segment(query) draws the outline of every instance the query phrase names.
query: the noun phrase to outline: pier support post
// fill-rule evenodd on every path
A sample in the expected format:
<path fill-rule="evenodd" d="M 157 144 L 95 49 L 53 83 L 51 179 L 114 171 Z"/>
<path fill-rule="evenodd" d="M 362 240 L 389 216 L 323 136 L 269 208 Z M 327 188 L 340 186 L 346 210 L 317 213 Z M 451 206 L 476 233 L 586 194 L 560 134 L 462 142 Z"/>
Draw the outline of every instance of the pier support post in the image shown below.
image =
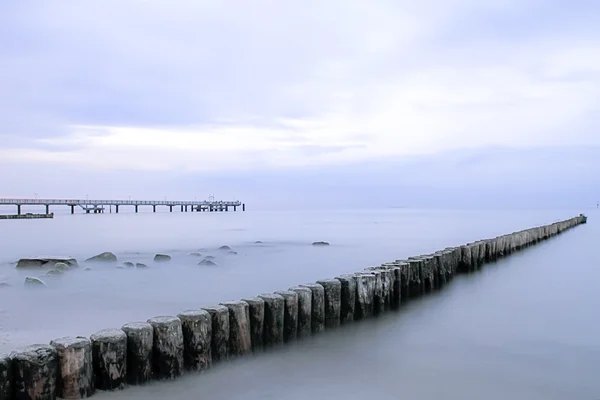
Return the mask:
<path fill-rule="evenodd" d="M 170 212 L 173 212 L 173 206 L 169 206 Z"/>
<path fill-rule="evenodd" d="M 71 207 L 71 214 L 74 214 L 75 212 L 75 206 L 73 205 L 69 206 Z"/>
<path fill-rule="evenodd" d="M 17 205 L 17 214 L 20 215 L 21 215 L 21 205 Z"/>
<path fill-rule="evenodd" d="M 289 289 L 291 291 L 295 292 L 298 296 L 298 327 L 297 338 L 300 339 L 308 337 L 312 334 L 312 290 L 306 287 L 296 286 Z"/>
<path fill-rule="evenodd" d="M 257 352 L 264 349 L 264 320 L 265 304 L 264 300 L 258 297 L 252 297 L 243 299 L 249 306 L 250 327 L 251 335 L 252 351 Z"/>
<path fill-rule="evenodd" d="M 237 206 L 233 206 L 234 208 L 234 212 L 238 211 L 237 210 Z"/>
<path fill-rule="evenodd" d="M 135 213 L 138 213 L 138 205 L 135 205 Z"/>
<path fill-rule="evenodd" d="M 156 205 L 153 205 L 153 213 L 156 213 Z"/>
<path fill-rule="evenodd" d="M 127 334 L 127 382 L 131 385 L 140 385 L 146 383 L 152 379 L 152 361 L 153 351 L 154 329 L 149 323 L 139 322 L 135 323 L 130 323 L 123 325 L 121 329 Z"/>
<path fill-rule="evenodd" d="M 92 355 L 96 389 L 105 391 L 120 390 L 125 388 L 126 378 L 127 340 L 127 336 L 122 330 L 112 329 L 107 329 L 96 333 L 91 336 L 92 348 Z"/>
<path fill-rule="evenodd" d="M 213 362 L 226 361 L 229 357 L 229 337 L 230 333 L 229 318 L 229 311 L 227 307 L 220 305 L 206 307 L 202 308 L 211 315 L 212 327 L 212 342 L 211 346 L 212 360 Z"/>
<path fill-rule="evenodd" d="M 115 212 L 118 213 L 119 213 L 119 205 L 115 205 Z"/>
<path fill-rule="evenodd" d="M 242 211 L 246 211 L 245 203 L 243 204 L 242 205 Z"/>
<path fill-rule="evenodd" d="M 46 212 L 44 213 L 49 214 L 50 214 L 50 207 L 49 205 L 45 205 Z"/>
<path fill-rule="evenodd" d="M 56 399 L 56 389 L 58 370 L 58 357 L 56 349 L 52 346 L 39 344 L 30 346 L 14 351 L 11 355 L 13 366 L 13 393 L 15 399 L 28 399 L 51 400 Z"/>
<path fill-rule="evenodd" d="M 267 347 L 278 345 L 284 343 L 284 312 L 285 302 L 283 296 L 273 293 L 265 294 L 257 296 L 265 301 L 264 335 L 265 345 Z"/>
<path fill-rule="evenodd" d="M 211 348 L 212 330 L 212 321 L 211 316 L 206 310 L 190 310 L 179 313 L 178 317 L 182 322 L 182 327 L 184 343 L 184 364 L 185 368 L 191 371 L 200 371 L 207 370 L 212 364 Z"/>
<path fill-rule="evenodd" d="M 179 207 L 181 208 L 180 212 L 184 212 L 184 206 L 182 205 Z"/>
<path fill-rule="evenodd" d="M 252 349 L 250 321 L 249 308 L 249 304 L 243 301 L 224 302 L 221 304 L 229 309 L 229 324 L 230 328 L 229 343 L 229 353 L 230 357 L 236 357 L 245 355 L 251 353 Z"/>
<path fill-rule="evenodd" d="M 153 372 L 156 379 L 168 380 L 172 380 L 182 375 L 184 366 L 184 343 L 181 320 L 179 318 L 170 316 L 161 316 L 149 319 L 148 322 L 153 328 Z"/>
<path fill-rule="evenodd" d="M 324 331 L 325 327 L 325 298 L 324 289 L 322 285 L 315 283 L 313 284 L 304 284 L 299 286 L 305 287 L 310 289 L 312 293 L 311 304 L 312 309 L 311 312 L 311 325 L 312 333 L 315 334 Z"/>
<path fill-rule="evenodd" d="M 58 357 L 57 396 L 64 399 L 80 399 L 89 397 L 93 395 L 95 391 L 93 376 L 92 351 L 90 340 L 84 337 L 66 337 L 51 341 L 50 345 L 56 349 Z"/>

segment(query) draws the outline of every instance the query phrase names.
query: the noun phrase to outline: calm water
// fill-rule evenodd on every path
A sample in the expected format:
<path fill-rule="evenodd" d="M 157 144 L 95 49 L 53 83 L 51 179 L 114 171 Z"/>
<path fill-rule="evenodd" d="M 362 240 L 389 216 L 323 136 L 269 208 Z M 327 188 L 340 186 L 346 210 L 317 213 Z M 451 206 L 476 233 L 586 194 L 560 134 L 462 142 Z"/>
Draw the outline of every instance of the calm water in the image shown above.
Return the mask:
<path fill-rule="evenodd" d="M 53 220 L 0 221 L 0 281 L 12 285 L 0 288 L 0 351 L 65 335 L 85 335 L 129 322 L 256 294 L 353 271 L 376 264 L 574 216 L 582 210 L 540 211 L 466 212 L 398 210 L 369 211 L 269 212 L 179 214 L 59 215 Z M 189 377 L 171 384 L 156 384 L 98 398 L 148 398 L 299 399 L 308 396 L 316 399 L 376 397 L 380 399 L 600 399 L 600 323 L 597 318 L 600 298 L 594 283 L 600 282 L 600 255 L 593 250 L 600 239 L 595 209 L 587 225 L 486 268 L 480 273 L 456 279 L 441 292 L 412 303 L 401 311 L 370 322 L 364 322 L 259 357 L 221 366 L 202 376 Z M 73 256 L 81 260 L 105 250 L 115 252 L 121 261 L 146 262 L 150 268 L 142 270 L 93 265 L 93 271 L 76 270 L 56 279 L 47 279 L 48 290 L 34 291 L 23 289 L 24 277 L 33 273 L 17 271 L 12 263 L 21 257 L 50 254 Z M 219 267 L 200 267 L 190 251 L 215 256 Z M 157 251 L 173 255 L 172 263 L 156 265 L 150 260 Z M 226 243 L 240 254 L 222 255 L 216 248 Z M 317 240 L 330 241 L 330 248 L 314 248 L 309 244 Z"/>

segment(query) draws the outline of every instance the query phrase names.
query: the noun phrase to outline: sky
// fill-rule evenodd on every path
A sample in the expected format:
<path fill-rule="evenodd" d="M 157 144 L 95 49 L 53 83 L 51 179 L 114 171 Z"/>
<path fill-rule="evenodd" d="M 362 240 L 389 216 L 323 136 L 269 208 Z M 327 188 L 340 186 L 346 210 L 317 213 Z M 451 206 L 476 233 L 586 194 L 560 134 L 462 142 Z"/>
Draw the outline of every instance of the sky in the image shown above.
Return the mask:
<path fill-rule="evenodd" d="M 600 6 L 595 1 L 477 0 L 288 0 L 284 1 L 132 0 L 73 1 L 55 0 L 2 0 L 0 10 L 0 197 L 119 198 L 199 198 L 240 199 L 259 208 L 298 206 L 498 207 L 527 206 L 593 207 L 600 198 Z"/>

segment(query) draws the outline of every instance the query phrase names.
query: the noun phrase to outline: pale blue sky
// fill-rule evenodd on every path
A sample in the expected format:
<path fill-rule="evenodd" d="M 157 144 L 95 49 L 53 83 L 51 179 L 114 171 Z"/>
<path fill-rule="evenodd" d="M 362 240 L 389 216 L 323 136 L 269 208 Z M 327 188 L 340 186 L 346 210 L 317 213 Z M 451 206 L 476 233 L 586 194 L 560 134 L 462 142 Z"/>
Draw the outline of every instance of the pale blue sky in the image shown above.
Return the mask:
<path fill-rule="evenodd" d="M 476 0 L 393 0 L 266 1 L 144 0 L 62 1 L 5 0 L 0 3 L 0 133 L 1 196 L 40 196 L 163 197 L 235 197 L 275 206 L 289 198 L 304 197 L 297 204 L 343 201 L 350 205 L 366 204 L 374 194 L 383 205 L 491 205 L 538 204 L 541 196 L 553 204 L 582 206 L 600 199 L 600 29 L 600 5 L 594 1 Z"/>

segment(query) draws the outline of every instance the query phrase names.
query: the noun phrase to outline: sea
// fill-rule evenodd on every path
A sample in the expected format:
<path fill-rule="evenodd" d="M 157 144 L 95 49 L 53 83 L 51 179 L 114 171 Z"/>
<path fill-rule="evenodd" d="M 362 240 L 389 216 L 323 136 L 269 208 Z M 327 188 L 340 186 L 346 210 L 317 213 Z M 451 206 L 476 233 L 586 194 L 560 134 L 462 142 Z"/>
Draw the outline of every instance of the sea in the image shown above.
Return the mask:
<path fill-rule="evenodd" d="M 101 329 L 118 328 L 127 323 L 269 292 L 361 270 L 371 266 L 573 217 L 582 212 L 589 216 L 588 222 L 552 239 L 484 267 L 480 272 L 459 276 L 440 291 L 408 303 L 399 310 L 374 319 L 353 324 L 259 355 L 224 363 L 203 374 L 188 375 L 176 381 L 128 389 L 122 392 L 96 394 L 98 399 L 179 399 L 202 398 L 225 399 L 375 399 L 600 400 L 600 292 L 596 286 L 600 281 L 600 227 L 598 210 L 427 210 L 392 208 L 385 209 L 218 212 L 208 213 L 159 212 L 84 214 L 57 213 L 53 219 L 0 221 L 0 352 L 65 336 L 88 336 Z M 50 278 L 43 271 L 15 269 L 17 259 L 40 256 L 76 257 L 81 267 Z M 88 264 L 84 260 L 102 252 L 114 252 L 119 262 L 112 264 Z M 26 276 L 42 278 L 48 287 L 37 290 L 24 286 Z M 171 262 L 154 263 L 156 253 L 171 255 Z M 147 264 L 147 268 L 122 267 L 125 262 Z M 209 255 L 217 265 L 198 265 Z M 312 246 L 314 241 L 328 241 L 330 246 Z M 228 245 L 233 252 L 218 249 Z"/>

